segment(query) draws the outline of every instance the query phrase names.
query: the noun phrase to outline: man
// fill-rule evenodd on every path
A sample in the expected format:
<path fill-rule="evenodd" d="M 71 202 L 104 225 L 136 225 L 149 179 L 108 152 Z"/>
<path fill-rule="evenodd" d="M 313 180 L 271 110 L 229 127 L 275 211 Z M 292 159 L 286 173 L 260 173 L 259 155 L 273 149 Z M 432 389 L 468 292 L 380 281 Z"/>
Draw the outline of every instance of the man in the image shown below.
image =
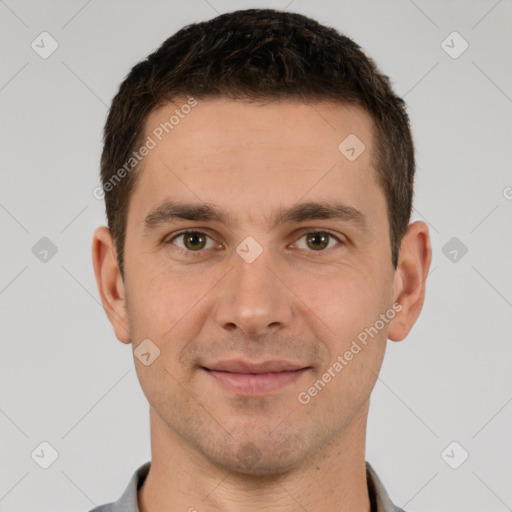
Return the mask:
<path fill-rule="evenodd" d="M 137 470 L 122 497 L 115 503 L 95 509 L 114 512 L 235 511 L 382 512 L 397 511 L 372 467 L 365 461 L 365 435 L 370 396 L 380 369 L 388 340 L 404 340 L 421 311 L 431 254 L 428 229 L 424 222 L 409 223 L 413 197 L 414 149 L 404 102 L 393 93 L 388 80 L 352 40 L 301 15 L 268 10 L 236 11 L 183 29 L 130 71 L 113 101 L 106 125 L 101 170 L 109 226 L 96 229 L 93 243 L 93 261 L 101 299 L 119 341 L 133 345 L 137 375 L 150 405 L 152 460 Z"/>

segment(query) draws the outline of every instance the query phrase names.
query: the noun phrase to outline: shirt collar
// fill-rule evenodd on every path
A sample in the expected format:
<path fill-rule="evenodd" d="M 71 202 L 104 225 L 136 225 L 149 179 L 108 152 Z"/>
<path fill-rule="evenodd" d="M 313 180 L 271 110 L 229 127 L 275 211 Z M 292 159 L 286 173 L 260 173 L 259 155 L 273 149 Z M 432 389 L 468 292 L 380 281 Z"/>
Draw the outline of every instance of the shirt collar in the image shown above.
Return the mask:
<path fill-rule="evenodd" d="M 113 503 L 111 512 L 140 512 L 138 505 L 138 492 L 148 474 L 151 462 L 148 461 L 137 469 L 131 478 L 127 487 L 122 495 L 117 502 Z M 400 508 L 396 507 L 392 502 L 385 488 L 374 470 L 370 464 L 366 461 L 366 466 L 367 482 L 371 505 L 371 512 L 405 512 Z"/>
<path fill-rule="evenodd" d="M 389 496 L 383 484 L 370 464 L 366 461 L 367 482 L 371 505 L 371 512 L 404 512 L 402 509 L 394 505 Z"/>

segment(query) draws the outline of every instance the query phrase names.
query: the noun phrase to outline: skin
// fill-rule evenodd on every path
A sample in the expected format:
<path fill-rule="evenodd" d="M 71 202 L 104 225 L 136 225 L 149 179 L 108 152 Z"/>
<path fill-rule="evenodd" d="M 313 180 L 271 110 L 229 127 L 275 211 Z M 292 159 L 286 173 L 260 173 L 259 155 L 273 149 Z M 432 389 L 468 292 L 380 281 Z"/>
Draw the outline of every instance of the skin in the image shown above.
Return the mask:
<path fill-rule="evenodd" d="M 112 237 L 106 227 L 97 228 L 93 242 L 93 260 L 100 297 L 119 341 L 136 347 L 148 337 L 161 352 L 149 367 L 134 359 L 139 381 L 150 405 L 152 466 L 138 497 L 141 511 L 297 511 L 370 511 L 365 469 L 365 435 L 370 396 L 380 370 L 388 339 L 399 342 L 407 335 L 422 309 L 431 253 L 428 230 L 424 222 L 412 222 L 402 242 L 398 268 L 392 266 L 386 201 L 372 167 L 372 119 L 358 107 L 329 102 L 302 103 L 288 101 L 263 104 L 216 99 L 201 102 L 147 155 L 129 205 L 125 251 L 125 282 L 121 279 Z M 257 396 L 242 396 L 222 386 L 201 367 L 234 357 L 256 361 L 282 359 L 310 368 L 283 388 Z M 232 214 L 236 223 L 179 220 L 144 231 L 144 218 L 165 199 L 214 204 Z M 339 201 L 363 213 L 365 227 L 352 220 L 319 219 L 272 226 L 273 212 L 302 201 Z M 399 302 L 401 309 L 308 404 L 299 403 L 298 394 L 309 389 L 350 347 L 353 340 Z M 337 148 L 351 132 L 366 144 L 366 150 L 354 161 L 349 161 Z M 235 250 L 250 235 L 264 250 L 256 260 L 248 264 Z M 167 105 L 151 113 L 146 122 L 146 133 L 171 116 L 177 105 Z M 205 248 L 183 237 L 171 238 L 186 227 L 208 235 Z M 324 244 L 307 241 L 310 230 L 328 230 L 336 236 Z"/>

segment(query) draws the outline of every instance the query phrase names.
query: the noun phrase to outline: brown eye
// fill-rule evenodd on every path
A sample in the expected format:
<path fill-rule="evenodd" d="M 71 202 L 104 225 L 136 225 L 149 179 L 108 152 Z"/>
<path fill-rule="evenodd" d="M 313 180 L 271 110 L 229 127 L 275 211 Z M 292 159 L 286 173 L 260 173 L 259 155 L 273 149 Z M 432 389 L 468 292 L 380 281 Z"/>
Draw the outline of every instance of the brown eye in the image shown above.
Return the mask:
<path fill-rule="evenodd" d="M 330 235 L 328 233 L 320 232 L 310 233 L 306 235 L 306 242 L 311 249 L 316 250 L 320 250 L 324 249 L 328 246 L 329 242 Z"/>
<path fill-rule="evenodd" d="M 193 252 L 198 252 L 206 248 L 211 248 L 214 244 L 209 247 L 207 247 L 208 240 L 210 237 L 204 233 L 196 231 L 187 231 L 178 234 L 171 239 L 170 243 L 174 244 L 178 247 L 185 250 Z M 180 239 L 182 240 L 181 244 L 175 244 L 175 241 Z"/>
<path fill-rule="evenodd" d="M 331 242 L 338 242 L 338 245 L 343 245 L 341 241 L 338 237 L 331 233 L 327 231 L 312 231 L 304 234 L 299 240 L 305 239 L 305 244 L 297 243 L 298 248 L 303 249 L 307 249 L 318 252 L 324 251 L 329 248 L 332 248 L 333 246 Z"/>
<path fill-rule="evenodd" d="M 200 233 L 188 233 L 184 235 L 183 241 L 186 247 L 191 250 L 201 249 L 205 247 L 206 242 L 206 238 Z"/>

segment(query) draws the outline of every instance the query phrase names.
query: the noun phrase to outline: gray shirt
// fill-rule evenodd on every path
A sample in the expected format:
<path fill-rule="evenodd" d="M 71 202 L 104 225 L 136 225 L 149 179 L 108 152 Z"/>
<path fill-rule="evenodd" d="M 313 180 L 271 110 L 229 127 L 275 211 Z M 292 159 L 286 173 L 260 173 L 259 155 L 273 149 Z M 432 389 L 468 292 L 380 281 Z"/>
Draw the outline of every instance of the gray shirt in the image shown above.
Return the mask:
<path fill-rule="evenodd" d="M 138 505 L 137 494 L 145 479 L 149 471 L 150 466 L 150 462 L 147 462 L 138 468 L 131 478 L 129 483 L 126 489 L 118 501 L 98 507 L 89 512 L 140 512 Z M 371 506 L 371 512 L 406 512 L 395 506 L 390 499 L 383 485 L 375 472 L 368 462 L 366 462 L 367 480 Z"/>

